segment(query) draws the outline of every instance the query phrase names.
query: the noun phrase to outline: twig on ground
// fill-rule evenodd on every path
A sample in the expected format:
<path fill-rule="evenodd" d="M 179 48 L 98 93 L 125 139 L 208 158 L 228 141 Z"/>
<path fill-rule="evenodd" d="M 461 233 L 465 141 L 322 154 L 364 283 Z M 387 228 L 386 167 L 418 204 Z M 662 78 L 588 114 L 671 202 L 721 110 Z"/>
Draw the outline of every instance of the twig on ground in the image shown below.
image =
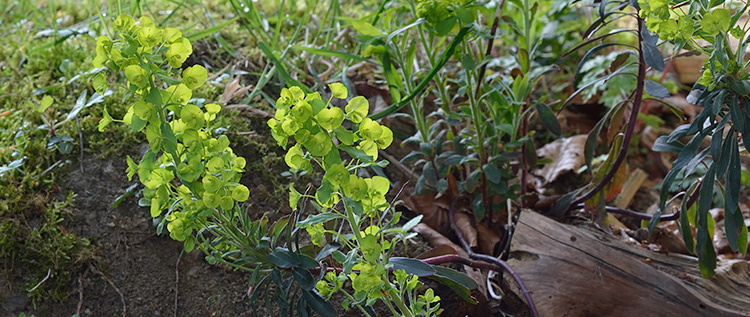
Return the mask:
<path fill-rule="evenodd" d="M 41 280 L 37 285 L 32 288 L 33 289 L 28 290 L 29 293 L 34 291 L 35 290 L 40 286 L 46 281 L 49 279 L 52 273 L 52 271 L 50 267 L 46 276 L 46 277 Z"/>
<path fill-rule="evenodd" d="M 175 269 L 175 275 L 176 279 L 175 284 L 174 308 L 174 316 L 177 317 L 178 305 L 178 296 L 179 276 L 179 272 L 178 270 L 181 257 L 184 253 L 184 249 L 183 251 L 181 251 L 176 262 Z"/>
<path fill-rule="evenodd" d="M 77 116 L 75 117 L 78 130 L 80 145 L 79 143 L 80 153 L 79 163 L 80 165 L 80 172 L 84 174 L 83 159 L 84 152 L 83 147 L 83 137 L 80 125 L 79 117 Z"/>
<path fill-rule="evenodd" d="M 504 261 L 489 255 L 475 253 L 471 248 L 463 236 L 463 234 L 460 229 L 455 225 L 454 216 L 454 212 L 457 202 L 461 200 L 461 198 L 457 198 L 452 202 L 448 212 L 452 230 L 454 231 L 462 246 L 468 254 L 471 259 L 479 260 L 499 266 L 500 270 L 494 269 L 500 272 L 506 271 L 511 275 L 518 285 L 522 293 L 526 300 L 532 315 L 533 316 L 538 317 L 539 315 L 532 299 L 524 283 L 511 267 Z M 469 259 L 461 258 L 467 260 Z"/>
<path fill-rule="evenodd" d="M 78 279 L 79 291 L 79 301 L 77 305 L 76 316 L 81 316 L 81 311 L 83 304 L 84 297 L 83 292 L 83 288 L 82 279 L 86 276 L 89 271 L 88 267 L 81 276 L 80 275 Z"/>
<path fill-rule="evenodd" d="M 123 311 L 122 315 L 123 317 L 127 316 L 126 311 L 127 313 L 127 309 L 124 295 L 111 279 L 110 279 L 103 273 L 94 266 L 92 264 L 90 267 L 91 271 L 100 276 L 111 285 L 113 289 L 117 292 L 120 297 L 123 307 Z"/>
<path fill-rule="evenodd" d="M 383 150 L 379 150 L 380 155 L 384 157 L 392 164 L 401 172 L 411 180 L 415 180 L 418 179 L 417 175 L 411 170 L 408 168 L 396 158 L 385 151 Z"/>

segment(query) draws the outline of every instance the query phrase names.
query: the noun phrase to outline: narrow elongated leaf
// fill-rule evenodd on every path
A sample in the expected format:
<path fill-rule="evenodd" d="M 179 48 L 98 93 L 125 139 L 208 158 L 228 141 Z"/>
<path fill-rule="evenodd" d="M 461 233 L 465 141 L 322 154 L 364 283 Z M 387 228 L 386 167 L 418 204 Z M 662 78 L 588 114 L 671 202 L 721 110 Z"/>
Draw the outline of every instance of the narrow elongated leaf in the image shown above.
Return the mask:
<path fill-rule="evenodd" d="M 585 63 L 597 52 L 608 47 L 620 45 L 633 48 L 635 49 L 635 47 L 626 44 L 618 43 L 604 43 L 598 45 L 594 47 L 585 54 L 579 63 L 574 76 L 576 84 L 580 79 L 580 72 Z"/>
<path fill-rule="evenodd" d="M 730 143 L 732 144 L 730 152 L 725 154 L 730 157 L 725 186 L 725 226 L 727 238 L 730 246 L 732 250 L 737 251 L 739 247 L 738 242 L 739 235 L 741 231 L 741 226 L 745 226 L 743 216 L 739 209 L 739 198 L 741 186 L 741 166 L 737 141 Z M 745 239 L 745 242 L 739 241 L 741 243 L 747 243 Z"/>
<path fill-rule="evenodd" d="M 642 42 L 641 47 L 644 55 L 644 59 L 647 65 L 658 71 L 663 71 L 664 67 L 664 60 L 662 55 L 658 48 L 645 42 Z"/>
<path fill-rule="evenodd" d="M 743 95 L 750 95 L 750 79 L 742 79 L 744 80 L 732 81 L 730 84 L 730 88 L 735 92 L 738 94 Z"/>
<path fill-rule="evenodd" d="M 233 23 L 237 21 L 240 17 L 235 17 L 222 23 L 198 32 L 189 35 L 185 37 L 192 42 L 203 38 L 219 31 L 228 25 Z"/>
<path fill-rule="evenodd" d="M 315 291 L 309 291 L 303 290 L 302 293 L 308 305 L 318 314 L 322 317 L 337 317 L 336 311 L 330 301 L 327 301 Z"/>
<path fill-rule="evenodd" d="M 655 97 L 662 98 L 666 98 L 670 97 L 670 94 L 668 89 L 662 85 L 652 80 L 648 79 L 646 79 L 644 83 L 644 86 L 645 92 Z"/>
<path fill-rule="evenodd" d="M 724 139 L 720 152 L 725 154 L 721 155 L 720 160 L 716 161 L 717 167 L 717 178 L 722 178 L 724 174 L 728 169 L 730 156 L 728 153 L 731 153 L 733 147 L 732 143 L 734 143 L 734 147 L 737 147 L 737 140 L 733 137 L 728 137 Z M 733 136 L 735 132 L 734 127 L 731 127 L 729 131 L 728 136 Z"/>
<path fill-rule="evenodd" d="M 713 186 L 715 175 L 715 164 L 711 164 L 708 169 L 704 177 L 702 186 L 699 191 L 698 206 L 696 212 L 696 226 L 697 230 L 696 241 L 696 249 L 699 260 L 699 264 L 701 272 L 704 277 L 709 278 L 714 275 L 716 264 L 716 256 L 712 241 L 713 237 L 709 234 L 709 225 L 708 217 L 711 217 L 709 211 L 713 198 Z"/>
<path fill-rule="evenodd" d="M 476 289 L 478 286 L 474 280 L 464 273 L 455 270 L 448 267 L 440 266 L 433 266 L 436 271 L 435 275 L 439 276 L 443 276 L 452 280 L 456 282 L 469 289 Z"/>
<path fill-rule="evenodd" d="M 630 29 L 616 29 L 611 31 L 606 34 L 589 39 L 579 44 L 574 47 L 563 53 L 562 57 L 566 57 L 581 48 L 585 46 L 606 38 L 613 35 L 625 32 L 637 33 L 638 32 Z"/>
<path fill-rule="evenodd" d="M 340 244 L 336 242 L 332 242 L 327 244 L 319 251 L 315 258 L 315 261 L 320 261 L 325 258 L 332 254 L 335 251 L 341 248 Z"/>
<path fill-rule="evenodd" d="M 438 274 L 428 277 L 434 280 L 441 284 L 442 284 L 450 288 L 454 293 L 460 297 L 465 301 L 473 305 L 477 304 L 476 300 L 471 295 L 470 289 L 454 280 L 449 278 L 442 275 L 436 275 Z"/>
<path fill-rule="evenodd" d="M 683 144 L 677 141 L 671 142 L 668 141 L 668 136 L 662 135 L 655 140 L 653 147 L 652 145 L 652 150 L 656 152 L 671 152 L 678 153 L 684 148 Z"/>
<path fill-rule="evenodd" d="M 695 240 L 692 231 L 691 222 L 689 218 L 691 213 L 690 210 L 694 210 L 698 207 L 694 204 L 691 206 L 687 206 L 688 199 L 684 199 L 682 202 L 682 212 L 679 219 L 680 231 L 687 249 L 691 254 L 695 254 Z M 693 193 L 689 190 L 687 190 L 688 196 Z"/>
<path fill-rule="evenodd" d="M 536 103 L 536 109 L 539 115 L 541 121 L 544 126 L 552 133 L 556 136 L 560 136 L 561 132 L 561 126 L 554 113 L 546 104 L 542 103 Z"/>
<path fill-rule="evenodd" d="M 452 56 L 455 49 L 473 27 L 474 26 L 470 25 L 460 29 L 457 35 L 453 39 L 446 50 L 443 53 L 438 61 L 426 76 L 410 94 L 393 105 L 379 112 L 368 116 L 373 120 L 378 120 L 399 110 L 405 106 L 414 98 L 424 90 L 432 79 L 444 66 Z"/>
<path fill-rule="evenodd" d="M 308 216 L 305 220 L 299 222 L 298 225 L 300 227 L 326 222 L 335 219 L 342 219 L 347 218 L 342 215 L 335 212 L 325 212 L 327 213 L 322 213 Z"/>
<path fill-rule="evenodd" d="M 268 256 L 268 260 L 275 265 L 282 268 L 290 268 L 298 264 L 298 260 L 296 256 L 290 251 L 286 249 L 282 248 L 277 248 Z"/>
<path fill-rule="evenodd" d="M 293 49 L 305 51 L 313 54 L 321 56 L 334 57 L 339 58 L 343 60 L 351 60 L 359 62 L 363 61 L 367 62 L 371 62 L 370 59 L 367 59 L 360 56 L 344 52 L 335 51 L 331 50 L 314 47 L 310 47 L 298 45 L 293 45 L 292 47 Z"/>
<path fill-rule="evenodd" d="M 394 265 L 393 269 L 396 270 L 403 269 L 406 273 L 416 275 L 422 277 L 430 276 L 436 273 L 436 270 L 432 266 L 421 261 L 416 259 L 403 257 L 392 257 L 389 262 Z"/>
<path fill-rule="evenodd" d="M 311 273 L 306 269 L 298 267 L 293 267 L 292 272 L 295 279 L 300 288 L 306 291 L 312 290 L 315 285 L 315 281 Z"/>

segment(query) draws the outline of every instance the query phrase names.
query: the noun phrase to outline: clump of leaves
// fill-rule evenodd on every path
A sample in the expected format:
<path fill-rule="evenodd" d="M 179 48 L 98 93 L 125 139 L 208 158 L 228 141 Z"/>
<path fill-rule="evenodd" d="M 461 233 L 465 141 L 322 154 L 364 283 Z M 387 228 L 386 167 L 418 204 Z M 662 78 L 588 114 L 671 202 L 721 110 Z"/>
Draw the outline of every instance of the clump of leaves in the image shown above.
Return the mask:
<path fill-rule="evenodd" d="M 677 196 L 684 196 L 680 220 L 681 230 L 687 248 L 698 255 L 701 272 L 706 277 L 712 276 L 716 267 L 716 253 L 712 243 L 713 237 L 710 210 L 714 195 L 714 183 L 719 184 L 725 200 L 725 230 L 731 249 L 745 255 L 748 247 L 748 230 L 739 207 L 741 186 L 740 139 L 746 147 L 750 142 L 750 128 L 747 111 L 750 106 L 750 75 L 745 70 L 748 64 L 744 62 L 749 28 L 746 24 L 739 23 L 739 18 L 748 10 L 746 5 L 732 12 L 729 3 L 713 1 L 696 1 L 677 3 L 653 0 L 639 0 L 640 15 L 655 38 L 674 43 L 676 48 L 691 48 L 707 55 L 702 76 L 690 94 L 697 96 L 693 101 L 704 108 L 691 124 L 680 126 L 668 135 L 659 137 L 654 146 L 654 150 L 680 153 L 665 178 L 660 193 L 660 209 L 657 216 L 663 212 L 671 199 L 669 189 L 679 174 L 686 178 L 695 172 L 701 163 L 708 166 L 702 179 L 693 183 L 687 191 L 681 192 Z M 711 146 L 701 150 L 700 145 L 706 137 L 711 137 Z M 734 49 L 729 43 L 730 38 L 738 39 L 740 45 Z M 712 45 L 706 46 L 698 45 L 697 40 L 704 40 Z M 648 228 L 653 230 L 657 221 L 651 221 Z M 689 137 L 689 141 L 684 144 L 680 140 Z"/>
<path fill-rule="evenodd" d="M 402 214 L 395 213 L 388 219 L 390 207 L 384 195 L 390 190 L 390 182 L 382 176 L 363 178 L 357 175 L 357 170 L 369 166 L 385 166 L 385 161 L 377 161 L 378 149 L 388 148 L 393 139 L 393 131 L 367 117 L 369 105 L 366 99 L 360 96 L 351 98 L 343 110 L 329 104 L 333 98 L 346 99 L 349 94 L 342 83 L 330 84 L 332 95 L 326 102 L 316 93 L 306 94 L 298 86 L 282 90 L 275 116 L 268 123 L 279 145 L 286 148 L 289 138 L 294 140 L 285 157 L 286 163 L 295 171 L 312 171 L 313 163 L 326 171 L 321 184 L 314 195 L 301 194 L 291 185 L 290 190 L 290 207 L 296 208 L 301 199 L 313 199 L 320 213 L 310 216 L 297 224 L 310 234 L 313 245 L 323 248 L 315 260 L 320 260 L 330 255 L 334 269 L 326 273 L 315 285 L 315 289 L 329 300 L 337 291 L 347 296 L 341 305 L 346 309 L 356 306 L 365 314 L 377 300 L 382 300 L 395 315 L 412 316 L 433 315 L 440 312 L 438 300 L 431 289 L 419 296 L 417 292 L 420 284 L 417 277 L 435 274 L 435 269 L 421 261 L 405 258 L 391 257 L 396 243 L 412 236 L 406 231 L 419 222 L 418 217 L 402 227 L 396 226 Z M 345 281 L 350 281 L 354 292 L 350 294 L 343 288 Z M 346 119 L 357 127 L 350 130 L 341 125 Z M 344 153 L 351 157 L 348 161 L 341 158 Z M 342 234 L 344 229 L 352 234 Z M 392 269 L 395 280 L 390 277 Z"/>
<path fill-rule="evenodd" d="M 149 17 L 141 17 L 138 24 L 130 15 L 119 15 L 114 23 L 116 34 L 113 39 L 101 35 L 97 40 L 96 57 L 93 62 L 95 67 L 105 66 L 110 69 L 122 71 L 127 79 L 125 100 L 135 99 L 122 120 L 112 118 L 105 108 L 99 127 L 100 132 L 113 121 L 125 123 L 135 132 L 142 132 L 148 141 L 149 149 L 139 163 L 127 156 L 129 179 L 138 174 L 139 179 L 145 186 L 142 203 L 151 207 L 151 216 L 160 220 L 157 231 L 161 232 L 165 225 L 172 238 L 185 242 L 185 250 L 190 251 L 195 247 L 194 231 L 207 225 L 209 218 L 223 216 L 222 212 L 231 213 L 237 207 L 237 203 L 248 199 L 250 193 L 248 188 L 238 182 L 246 162 L 244 158 L 235 155 L 225 134 L 215 138 L 208 126 L 222 108 L 216 104 L 207 104 L 201 107 L 190 103 L 193 90 L 204 84 L 208 74 L 204 67 L 196 65 L 184 69 L 179 80 L 172 77 L 192 52 L 192 45 L 176 28 L 158 28 Z M 103 95 L 110 85 L 104 73 L 99 73 L 94 79 L 94 88 Z"/>

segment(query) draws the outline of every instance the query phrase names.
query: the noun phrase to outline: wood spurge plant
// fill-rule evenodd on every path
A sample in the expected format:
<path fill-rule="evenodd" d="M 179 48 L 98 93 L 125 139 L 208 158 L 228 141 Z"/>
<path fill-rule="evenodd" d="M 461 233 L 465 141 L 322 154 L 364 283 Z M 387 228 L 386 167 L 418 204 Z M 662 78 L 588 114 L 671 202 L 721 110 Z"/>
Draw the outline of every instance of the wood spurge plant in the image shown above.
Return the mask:
<path fill-rule="evenodd" d="M 103 118 L 98 125 L 101 132 L 112 121 L 125 123 L 134 131 L 144 133 L 149 143 L 149 149 L 138 164 L 129 155 L 127 174 L 130 180 L 136 173 L 140 181 L 146 187 L 143 192 L 143 204 L 150 206 L 151 216 L 160 219 L 159 232 L 166 226 L 172 238 L 184 242 L 186 251 L 191 251 L 195 245 L 194 231 L 206 227 L 218 213 L 226 212 L 229 216 L 237 207 L 237 203 L 249 199 L 249 189 L 238 182 L 246 163 L 245 159 L 234 154 L 226 134 L 215 138 L 208 127 L 222 108 L 216 104 L 206 104 L 201 107 L 191 103 L 192 91 L 205 83 L 208 74 L 204 66 L 196 65 L 185 68 L 180 80 L 172 77 L 192 52 L 192 46 L 179 30 L 172 28 L 159 29 L 149 17 L 141 17 L 137 23 L 130 15 L 119 15 L 114 23 L 114 37 L 101 36 L 97 39 L 95 67 L 105 66 L 113 71 L 122 71 L 127 79 L 125 100 L 133 102 L 123 119 L 114 119 L 104 109 Z M 103 94 L 110 86 L 104 73 L 99 73 L 94 80 L 94 89 Z"/>
<path fill-rule="evenodd" d="M 725 224 L 726 234 L 730 247 L 744 256 L 747 252 L 748 230 L 739 207 L 741 184 L 741 154 L 747 154 L 746 148 L 750 143 L 750 129 L 748 109 L 750 105 L 750 74 L 746 71 L 748 64 L 745 60 L 748 41 L 748 25 L 738 21 L 747 11 L 747 5 L 732 7 L 737 3 L 731 2 L 702 0 L 679 3 L 675 1 L 638 0 L 640 17 L 645 19 L 646 27 L 653 32 L 654 42 L 660 40 L 673 42 L 676 50 L 682 48 L 695 50 L 708 56 L 704 63 L 702 75 L 691 92 L 696 98 L 690 101 L 704 108 L 692 123 L 680 126 L 667 136 L 661 136 L 654 145 L 654 150 L 680 153 L 665 178 L 660 193 L 660 206 L 657 216 L 666 210 L 669 200 L 669 188 L 680 174 L 685 177 L 693 173 L 699 164 L 706 164 L 708 168 L 704 177 L 678 196 L 683 196 L 680 220 L 681 232 L 687 248 L 698 256 L 702 274 L 707 277 L 713 276 L 716 267 L 717 255 L 712 243 L 714 227 L 713 219 L 709 213 L 716 185 L 724 197 Z M 700 145 L 707 136 L 711 138 L 710 146 L 700 151 Z M 656 220 L 649 223 L 649 229 L 653 230 Z M 689 137 L 689 141 L 684 145 L 680 140 Z M 735 39 L 738 44 L 733 46 L 730 39 Z M 699 40 L 706 41 L 709 45 L 699 44 Z"/>
<path fill-rule="evenodd" d="M 165 227 L 173 239 L 183 242 L 187 253 L 197 245 L 205 252 L 210 263 L 221 263 L 252 272 L 251 285 L 262 286 L 272 280 L 276 287 L 276 301 L 290 312 L 296 303 L 287 304 L 288 298 L 279 296 L 295 291 L 304 293 L 296 304 L 300 312 L 311 309 L 324 316 L 336 314 L 328 300 L 336 293 L 344 294 L 343 308 L 357 307 L 369 315 L 376 300 L 382 300 L 395 315 L 412 316 L 438 315 L 441 311 L 438 296 L 430 289 L 423 291 L 419 276 L 432 276 L 453 281 L 453 287 L 467 291 L 477 285 L 462 274 L 447 268 L 435 268 L 418 260 L 391 256 L 396 244 L 417 234 L 407 232 L 420 221 L 416 218 L 401 226 L 397 225 L 402 214 L 393 211 L 385 197 L 391 186 L 387 178 L 379 176 L 363 178 L 356 171 L 367 166 L 386 166 L 387 161 L 377 161 L 379 149 L 386 149 L 393 140 L 393 131 L 368 117 L 369 103 L 363 96 L 351 98 L 344 109 L 333 106 L 316 92 L 307 94 L 299 87 L 284 88 L 276 103 L 277 111 L 268 124 L 279 145 L 288 149 L 284 159 L 293 172 L 313 172 L 314 164 L 325 171 L 321 184 L 314 194 L 301 194 L 291 185 L 289 203 L 295 213 L 282 219 L 269 229 L 266 217 L 252 221 L 238 204 L 249 199 L 249 189 L 238 182 L 247 161 L 233 152 L 226 135 L 214 136 L 209 126 L 221 110 L 218 104 L 194 105 L 191 100 L 192 91 L 205 83 L 208 71 L 200 65 L 186 67 L 179 78 L 176 74 L 192 51 L 190 42 L 176 29 L 156 27 L 151 19 L 142 16 L 137 23 L 131 16 L 121 15 L 116 19 L 113 37 L 98 37 L 95 66 L 124 72 L 126 97 L 132 103 L 123 119 L 113 119 L 105 109 L 98 129 L 102 132 L 112 121 L 126 124 L 135 132 L 144 132 L 150 147 L 139 163 L 127 156 L 129 180 L 136 175 L 144 186 L 142 204 L 150 206 L 151 216 L 159 220 L 158 233 Z M 306 200 L 313 200 L 319 213 L 298 222 Z M 99 73 L 94 80 L 97 91 L 104 93 L 110 86 L 105 73 Z M 332 98 L 345 99 L 349 96 L 343 84 L 331 84 Z M 302 228 L 310 235 L 314 247 L 300 247 L 297 243 Z M 350 131 L 341 124 L 348 120 L 356 128 Z M 343 285 L 350 280 L 353 293 L 349 293 Z"/>
<path fill-rule="evenodd" d="M 285 161 L 293 171 L 313 171 L 313 164 L 325 170 L 321 185 L 313 195 L 299 193 L 292 185 L 290 189 L 290 208 L 296 208 L 302 199 L 313 199 L 319 212 L 298 223 L 309 233 L 314 245 L 323 248 L 327 254 L 317 254 L 316 260 L 331 255 L 335 269 L 328 272 L 316 284 L 316 290 L 328 299 L 339 291 L 347 296 L 341 305 L 346 309 L 356 305 L 367 315 L 367 308 L 381 298 L 395 315 L 411 316 L 434 315 L 439 313 L 439 299 L 430 288 L 420 296 L 418 275 L 425 276 L 436 274 L 435 268 L 414 259 L 392 257 L 393 249 L 398 242 L 414 236 L 407 231 L 419 222 L 419 217 L 402 226 L 397 225 L 402 214 L 392 212 L 385 196 L 390 189 L 390 181 L 380 176 L 364 178 L 357 175 L 357 170 L 369 166 L 385 166 L 387 161 L 377 161 L 378 149 L 386 149 L 393 140 L 393 131 L 367 117 L 369 109 L 368 101 L 362 96 L 351 98 L 343 110 L 330 104 L 332 98 L 347 99 L 348 93 L 343 84 L 335 83 L 329 86 L 333 96 L 326 101 L 317 93 L 306 94 L 298 87 L 284 88 L 276 104 L 277 110 L 274 118 L 269 119 L 268 124 L 280 146 L 286 147 L 290 137 L 293 141 L 285 156 Z M 343 286 L 347 279 L 351 281 L 353 295 L 343 290 Z M 346 119 L 356 127 L 350 130 L 341 125 Z M 350 160 L 342 159 L 342 154 L 349 156 Z"/>

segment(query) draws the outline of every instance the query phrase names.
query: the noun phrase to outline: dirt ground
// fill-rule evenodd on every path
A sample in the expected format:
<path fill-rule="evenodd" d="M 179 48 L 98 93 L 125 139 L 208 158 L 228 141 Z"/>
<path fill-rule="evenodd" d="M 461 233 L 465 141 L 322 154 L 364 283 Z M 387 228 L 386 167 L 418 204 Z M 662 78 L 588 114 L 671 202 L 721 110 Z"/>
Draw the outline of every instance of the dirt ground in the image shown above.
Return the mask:
<path fill-rule="evenodd" d="M 117 208 L 112 208 L 112 202 L 131 185 L 122 172 L 126 167 L 124 159 L 100 160 L 91 157 L 84 161 L 84 174 L 77 169 L 72 170 L 67 183 L 60 185 L 62 192 L 74 191 L 77 195 L 73 209 L 74 217 L 66 221 L 65 230 L 89 238 L 94 246 L 98 263 L 82 263 L 78 272 L 74 272 L 70 293 L 62 303 L 42 303 L 36 307 L 18 288 L 10 289 L 5 282 L 2 287 L 7 295 L 2 310 L 2 316 L 18 316 L 20 312 L 32 313 L 38 316 L 72 316 L 78 312 L 83 316 L 249 316 L 251 309 L 249 301 L 242 298 L 248 287 L 248 274 L 230 271 L 208 264 L 199 250 L 182 255 L 182 243 L 170 239 L 167 235 L 157 236 L 147 209 L 138 206 L 136 196 L 127 197 Z"/>

